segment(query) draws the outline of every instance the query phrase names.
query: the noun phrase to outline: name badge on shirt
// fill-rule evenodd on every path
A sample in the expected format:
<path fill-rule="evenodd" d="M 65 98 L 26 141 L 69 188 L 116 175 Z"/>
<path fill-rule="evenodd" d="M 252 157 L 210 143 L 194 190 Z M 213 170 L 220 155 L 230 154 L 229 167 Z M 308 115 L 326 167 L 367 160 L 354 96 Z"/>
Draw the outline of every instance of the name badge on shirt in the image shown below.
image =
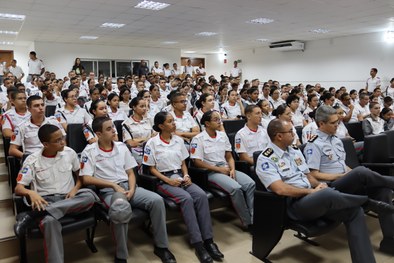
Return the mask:
<path fill-rule="evenodd" d="M 295 159 L 295 162 L 297 166 L 303 165 L 302 164 L 302 160 L 299 156 L 299 158 Z"/>

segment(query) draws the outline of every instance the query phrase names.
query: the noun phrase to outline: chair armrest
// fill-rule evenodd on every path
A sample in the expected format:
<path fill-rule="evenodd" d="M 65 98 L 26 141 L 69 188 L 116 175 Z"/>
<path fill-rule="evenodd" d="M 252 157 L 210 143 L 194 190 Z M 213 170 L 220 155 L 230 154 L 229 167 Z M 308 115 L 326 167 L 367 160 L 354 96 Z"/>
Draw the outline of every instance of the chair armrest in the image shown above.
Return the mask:
<path fill-rule="evenodd" d="M 201 187 L 202 189 L 207 190 L 209 189 L 208 182 L 208 175 L 210 172 L 209 170 L 201 168 L 199 168 L 191 166 L 192 167 L 188 167 L 188 171 L 191 178 L 192 182 Z"/>
<path fill-rule="evenodd" d="M 19 196 L 14 193 L 12 198 L 15 205 L 16 213 L 17 214 L 21 213 L 22 212 L 29 211 L 32 209 L 26 205 L 24 201 L 24 197 L 23 196 Z"/>
<path fill-rule="evenodd" d="M 250 175 L 250 168 L 251 166 L 245 161 L 237 160 L 239 161 L 235 161 L 235 166 L 236 170 L 237 170 L 246 174 Z"/>
<path fill-rule="evenodd" d="M 394 163 L 361 163 L 362 166 L 369 167 L 385 168 L 394 168 Z"/>
<path fill-rule="evenodd" d="M 160 181 L 157 177 L 147 174 L 143 173 L 138 175 L 138 181 L 140 186 L 148 190 L 155 192 L 157 191 L 157 185 Z"/>

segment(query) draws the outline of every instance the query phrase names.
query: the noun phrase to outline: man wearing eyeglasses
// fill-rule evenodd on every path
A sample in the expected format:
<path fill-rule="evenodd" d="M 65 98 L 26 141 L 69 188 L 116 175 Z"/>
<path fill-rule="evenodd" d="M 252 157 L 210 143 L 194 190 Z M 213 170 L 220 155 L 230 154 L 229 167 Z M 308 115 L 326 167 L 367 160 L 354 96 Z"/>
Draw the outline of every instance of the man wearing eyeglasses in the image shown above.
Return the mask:
<path fill-rule="evenodd" d="M 65 146 L 65 139 L 63 133 L 57 126 L 49 124 L 44 124 L 38 131 L 38 135 L 39 139 L 43 145 L 42 149 L 33 153 L 26 159 L 22 168 L 17 178 L 17 185 L 15 189 L 15 194 L 29 198 L 32 211 L 25 213 L 19 213 L 17 216 L 17 222 L 14 227 L 15 234 L 19 236 L 24 235 L 26 228 L 36 220 L 40 220 L 40 229 L 44 237 L 44 243 L 46 254 L 46 262 L 64 262 L 64 256 L 62 236 L 62 227 L 59 220 L 67 214 L 77 214 L 89 210 L 99 198 L 89 189 L 81 189 L 82 181 L 78 176 L 80 168 L 79 160 L 77 155 L 72 149 Z M 31 186 L 31 189 L 27 189 L 26 186 Z"/>
<path fill-rule="evenodd" d="M 338 125 L 338 117 L 335 110 L 332 107 L 323 105 L 317 109 L 316 113 L 315 120 L 319 128 L 316 133 L 317 135 L 309 140 L 304 150 L 304 154 L 309 168 L 313 177 L 321 182 L 326 182 L 331 187 L 341 192 L 359 195 L 367 195 L 371 198 L 389 204 L 392 208 L 392 189 L 394 189 L 394 178 L 389 176 L 383 176 L 363 166 L 359 166 L 352 169 L 345 164 L 346 154 L 342 141 L 335 136 Z M 379 219 L 384 238 L 380 244 L 380 250 L 387 253 L 394 255 L 394 218 L 393 214 L 387 213 L 379 213 Z"/>
<path fill-rule="evenodd" d="M 353 114 L 354 106 L 351 102 L 351 99 L 349 93 L 344 92 L 340 97 L 340 101 L 339 105 L 343 110 L 345 114 L 344 119 L 343 117 L 343 122 L 349 122 Z"/>

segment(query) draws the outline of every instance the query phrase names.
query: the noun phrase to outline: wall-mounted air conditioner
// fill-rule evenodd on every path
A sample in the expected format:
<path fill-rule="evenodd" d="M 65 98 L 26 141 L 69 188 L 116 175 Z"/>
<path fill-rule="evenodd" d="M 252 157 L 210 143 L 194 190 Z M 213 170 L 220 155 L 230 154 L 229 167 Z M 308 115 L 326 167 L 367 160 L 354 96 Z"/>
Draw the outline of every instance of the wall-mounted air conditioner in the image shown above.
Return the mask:
<path fill-rule="evenodd" d="M 287 40 L 289 41 L 284 41 L 274 42 L 270 43 L 269 47 L 271 50 L 280 51 L 304 51 L 304 43 L 299 41 L 291 40 Z"/>

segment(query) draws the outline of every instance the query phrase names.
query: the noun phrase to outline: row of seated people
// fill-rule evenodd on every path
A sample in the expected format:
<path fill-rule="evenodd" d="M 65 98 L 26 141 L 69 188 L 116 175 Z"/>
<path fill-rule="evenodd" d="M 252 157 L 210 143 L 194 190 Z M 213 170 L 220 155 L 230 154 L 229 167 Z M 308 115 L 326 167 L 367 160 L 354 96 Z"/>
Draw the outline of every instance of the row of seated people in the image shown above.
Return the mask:
<path fill-rule="evenodd" d="M 213 157 L 214 163 L 219 166 L 215 166 L 211 165 L 210 169 L 219 173 L 223 173 L 225 171 L 230 173 L 230 171 L 229 171 L 220 165 L 223 165 L 223 159 L 219 161 L 214 159 L 217 157 L 213 154 L 212 159 Z M 211 120 L 212 118 L 213 124 L 214 122 L 217 128 L 217 129 L 221 129 L 222 127 L 220 119 L 221 117 L 219 113 L 209 111 L 208 113 L 212 114 L 211 115 L 210 117 L 207 117 L 209 121 L 208 122 L 212 121 Z M 190 150 L 192 158 L 193 158 L 194 153 L 198 154 L 199 153 L 198 149 L 202 149 L 198 146 L 198 139 L 202 137 L 196 136 L 193 140 L 190 145 Z M 41 110 L 41 111 L 38 110 L 42 117 L 41 118 L 41 122 L 43 117 L 42 113 L 43 103 L 42 104 L 42 99 L 38 99 L 34 100 L 33 97 L 31 99 L 29 98 L 32 103 L 31 108 L 35 108 L 36 107 Z M 204 126 L 206 129 L 208 125 L 209 127 L 209 123 L 207 126 L 207 119 L 203 118 L 205 114 L 206 113 L 204 113 L 201 119 L 201 124 L 202 122 Z M 212 147 L 206 147 L 207 149 L 206 150 L 208 154 L 210 153 L 214 153 L 215 148 L 211 146 Z M 227 156 L 227 152 L 231 152 L 231 146 L 232 145 L 228 146 L 222 148 L 225 149 Z M 239 202 L 239 198 L 238 200 L 234 198 L 233 199 L 234 204 L 240 203 Z M 30 136 L 26 136 L 31 140 L 33 136 L 32 135 L 34 134 L 30 134 Z M 31 111 L 29 106 L 29 109 L 32 113 L 32 118 L 33 120 L 34 111 L 35 110 Z M 184 104 L 186 103 L 182 102 L 181 96 L 177 97 L 181 99 L 180 104 Z M 34 101 L 38 102 L 38 106 L 34 106 L 35 104 L 33 103 Z M 260 107 L 250 107 L 257 110 L 258 112 L 259 108 Z M 247 116 L 247 120 L 251 119 L 251 118 Z M 145 157 L 149 160 L 149 155 Z M 260 113 L 256 115 L 260 115 L 260 119 L 261 117 L 261 113 Z M 92 129 L 94 133 L 94 130 L 93 126 L 92 124 Z M 172 121 L 174 121 L 174 117 L 172 117 Z M 230 161 L 226 160 L 225 161 L 226 163 L 226 161 L 230 163 Z M 236 179 L 240 176 L 235 176 Z M 208 133 L 209 129 L 205 131 Z M 221 138 L 222 142 L 224 138 Z M 172 114 L 167 114 L 168 116 Z M 149 149 L 147 152 L 151 151 Z M 200 166 L 206 168 L 208 167 Z M 249 113 L 246 115 L 250 115 Z M 55 122 L 52 124 L 56 124 Z M 246 224 L 246 226 L 248 225 L 250 224 Z M 218 136 L 219 138 L 220 139 L 220 136 Z M 19 134 L 15 135 L 18 136 L 18 135 Z M 206 136 L 205 136 L 205 137 L 209 138 Z M 261 150 L 261 149 L 262 148 L 258 149 Z M 199 161 L 195 162 L 198 163 L 198 162 Z M 105 109 L 105 104 L 104 107 Z M 205 151 L 205 146 L 204 149 Z"/>

